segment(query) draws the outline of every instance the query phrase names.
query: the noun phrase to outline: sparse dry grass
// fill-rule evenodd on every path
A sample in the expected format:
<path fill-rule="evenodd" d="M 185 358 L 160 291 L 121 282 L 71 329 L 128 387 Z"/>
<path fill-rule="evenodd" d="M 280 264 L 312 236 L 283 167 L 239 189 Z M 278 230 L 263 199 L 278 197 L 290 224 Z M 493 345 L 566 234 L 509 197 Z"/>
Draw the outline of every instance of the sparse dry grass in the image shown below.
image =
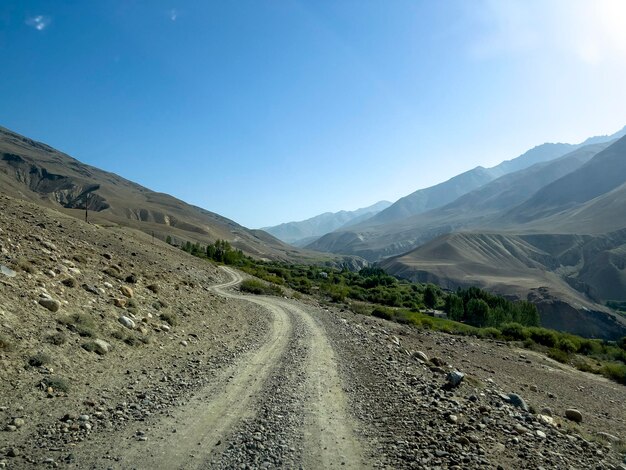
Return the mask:
<path fill-rule="evenodd" d="M 8 337 L 0 334 L 0 350 L 3 351 L 10 351 L 14 349 L 14 345 Z"/>
<path fill-rule="evenodd" d="M 95 336 L 95 323 L 92 317 L 87 314 L 76 313 L 71 315 L 59 318 L 57 321 L 61 324 L 65 325 L 69 330 L 77 333 L 83 337 L 91 337 Z"/>

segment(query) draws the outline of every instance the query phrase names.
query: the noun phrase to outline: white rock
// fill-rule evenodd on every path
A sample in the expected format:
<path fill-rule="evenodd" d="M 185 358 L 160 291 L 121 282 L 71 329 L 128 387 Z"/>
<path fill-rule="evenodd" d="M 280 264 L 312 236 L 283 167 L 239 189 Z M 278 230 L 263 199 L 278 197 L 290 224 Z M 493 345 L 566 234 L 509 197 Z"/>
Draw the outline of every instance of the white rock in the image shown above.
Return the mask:
<path fill-rule="evenodd" d="M 429 360 L 428 356 L 423 352 L 421 351 L 415 351 L 412 355 L 413 358 L 420 360 L 424 362 L 428 362 Z"/>
<path fill-rule="evenodd" d="M 97 346 L 98 346 L 99 350 L 95 351 L 101 354 L 105 354 L 109 352 L 111 349 L 111 345 L 107 342 L 101 339 L 97 339 L 93 341 Z"/>
<path fill-rule="evenodd" d="M 120 316 L 118 320 L 122 325 L 130 329 L 134 329 L 135 327 L 135 322 L 131 319 L 126 316 Z"/>

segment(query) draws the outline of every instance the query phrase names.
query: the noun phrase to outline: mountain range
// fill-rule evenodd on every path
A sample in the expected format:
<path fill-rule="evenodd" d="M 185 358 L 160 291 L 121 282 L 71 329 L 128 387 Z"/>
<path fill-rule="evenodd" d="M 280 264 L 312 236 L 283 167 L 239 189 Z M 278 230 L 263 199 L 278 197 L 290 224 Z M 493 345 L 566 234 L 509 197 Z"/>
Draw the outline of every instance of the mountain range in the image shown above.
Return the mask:
<path fill-rule="evenodd" d="M 421 282 L 435 282 L 445 288 L 476 286 L 513 298 L 532 300 L 539 307 L 543 325 L 588 336 L 615 338 L 626 334 L 626 318 L 605 307 L 607 301 L 626 302 L 626 136 L 626 129 L 612 135 L 591 138 L 580 144 L 543 144 L 514 159 L 491 168 L 478 167 L 438 185 L 415 192 L 393 204 L 384 201 L 356 211 L 323 214 L 308 220 L 269 228 L 294 242 L 334 227 L 340 227 L 303 248 L 294 247 L 262 230 L 250 230 L 224 217 L 162 193 L 158 193 L 119 176 L 85 164 L 42 143 L 0 127 L 0 191 L 10 196 L 29 200 L 81 218 L 88 212 L 89 220 L 102 225 L 130 227 L 177 244 L 188 241 L 206 244 L 221 238 L 256 258 L 297 262 L 321 262 L 358 269 L 364 265 L 364 259 L 378 263 L 391 274 Z"/>
<path fill-rule="evenodd" d="M 313 242 L 321 236 L 338 229 L 347 228 L 352 225 L 357 224 L 370 218 L 391 205 L 393 203 L 386 201 L 380 201 L 370 206 L 352 211 L 327 212 L 305 220 L 285 223 L 278 225 L 269 227 L 265 227 L 261 229 L 269 233 L 279 239 L 295 246 L 304 246 Z"/>
<path fill-rule="evenodd" d="M 578 145 L 539 146 L 519 157 L 490 169 L 477 168 L 437 186 L 413 193 L 372 218 L 357 225 L 327 234 L 308 247 L 358 255 L 377 262 L 390 273 L 420 282 L 433 282 L 451 289 L 476 285 L 501 294 L 531 300 L 539 305 L 544 325 L 589 336 L 616 337 L 625 332 L 626 319 L 602 306 L 609 300 L 626 301 L 626 140 L 624 130 L 610 136 L 592 138 Z M 439 196 L 464 191 L 462 195 L 443 205 Z M 424 210 L 424 205 L 411 205 L 406 202 L 423 200 L 429 195 L 430 210 Z M 494 169 L 505 174 L 491 179 Z"/>

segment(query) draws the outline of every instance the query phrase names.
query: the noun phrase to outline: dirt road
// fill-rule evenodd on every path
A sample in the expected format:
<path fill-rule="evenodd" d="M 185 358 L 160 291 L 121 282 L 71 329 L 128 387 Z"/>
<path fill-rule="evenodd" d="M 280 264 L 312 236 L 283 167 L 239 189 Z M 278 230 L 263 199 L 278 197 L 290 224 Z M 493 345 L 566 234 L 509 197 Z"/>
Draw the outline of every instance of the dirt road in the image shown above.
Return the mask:
<path fill-rule="evenodd" d="M 224 297 L 252 302 L 271 314 L 271 329 L 264 344 L 258 349 L 243 356 L 233 365 L 225 369 L 211 384 L 200 391 L 189 401 L 151 425 L 147 439 L 138 438 L 133 428 L 113 437 L 117 462 L 105 466 L 115 468 L 225 468 L 265 457 L 268 465 L 286 464 L 312 468 L 364 468 L 361 445 L 354 436 L 352 421 L 347 412 L 346 400 L 333 351 L 324 331 L 308 313 L 285 300 L 275 298 L 245 296 L 228 289 L 242 281 L 241 275 L 232 269 L 223 268 L 231 278 L 228 282 L 211 287 L 212 291 Z M 284 414 L 266 415 L 261 426 L 264 435 L 260 439 L 258 430 L 252 428 L 244 440 L 261 443 L 251 450 L 241 437 L 247 433 L 246 424 L 253 423 L 267 401 L 278 394 L 282 406 L 289 405 L 296 416 L 291 417 L 291 426 L 282 426 Z M 89 465 L 99 469 L 99 464 L 93 460 Z M 296 380 L 285 380 L 289 375 Z M 299 350 L 293 347 L 299 342 Z M 232 441 L 237 436 L 240 442 Z"/>

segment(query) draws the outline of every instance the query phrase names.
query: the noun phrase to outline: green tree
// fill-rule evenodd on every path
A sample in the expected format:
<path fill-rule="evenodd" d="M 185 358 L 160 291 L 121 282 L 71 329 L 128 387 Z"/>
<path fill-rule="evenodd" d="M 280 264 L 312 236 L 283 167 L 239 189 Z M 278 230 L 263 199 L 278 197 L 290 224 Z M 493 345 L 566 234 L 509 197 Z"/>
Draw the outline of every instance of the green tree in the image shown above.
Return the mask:
<path fill-rule="evenodd" d="M 464 314 L 464 307 L 462 298 L 455 294 L 449 294 L 446 298 L 445 309 L 450 319 L 457 321 L 462 321 Z"/>
<path fill-rule="evenodd" d="M 166 243 L 171 245 L 172 243 L 172 238 L 169 234 L 166 238 Z"/>
<path fill-rule="evenodd" d="M 489 305 L 485 301 L 481 299 L 473 298 L 468 302 L 467 307 L 467 322 L 473 326 L 482 327 L 487 325 L 490 313 Z"/>
<path fill-rule="evenodd" d="M 536 306 L 530 302 L 526 301 L 521 301 L 516 303 L 516 305 L 519 310 L 519 323 L 526 326 L 540 326 L 540 319 L 538 311 Z"/>
<path fill-rule="evenodd" d="M 424 305 L 428 308 L 434 308 L 437 302 L 437 293 L 435 287 L 430 284 L 426 286 L 424 293 Z"/>

